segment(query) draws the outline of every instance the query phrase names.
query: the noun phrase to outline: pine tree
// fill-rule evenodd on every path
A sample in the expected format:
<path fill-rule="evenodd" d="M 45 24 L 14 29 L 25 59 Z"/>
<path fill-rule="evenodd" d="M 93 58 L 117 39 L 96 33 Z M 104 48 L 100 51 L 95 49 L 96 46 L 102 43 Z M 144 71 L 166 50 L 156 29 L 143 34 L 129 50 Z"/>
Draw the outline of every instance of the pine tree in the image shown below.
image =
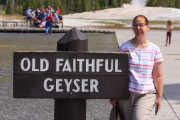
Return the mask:
<path fill-rule="evenodd" d="M 82 10 L 82 1 L 80 0 L 76 0 L 75 4 L 74 2 L 75 6 L 75 10 L 73 11 L 77 12 L 81 12 Z"/>
<path fill-rule="evenodd" d="M 109 6 L 109 0 L 104 0 L 105 8 L 108 8 Z"/>
<path fill-rule="evenodd" d="M 84 0 L 85 11 L 90 11 L 91 9 L 91 0 Z"/>
<path fill-rule="evenodd" d="M 100 8 L 100 4 L 99 0 L 94 0 L 95 2 L 95 10 L 99 10 Z"/>
<path fill-rule="evenodd" d="M 105 7 L 105 0 L 99 0 L 100 8 L 100 9 L 104 9 Z"/>
<path fill-rule="evenodd" d="M 112 0 L 112 6 L 114 7 L 118 7 L 119 6 L 118 1 L 119 0 Z"/>
<path fill-rule="evenodd" d="M 6 0 L 0 0 L 0 4 L 5 5 L 6 4 Z"/>
<path fill-rule="evenodd" d="M 78 12 L 86 11 L 103 9 L 107 8 L 116 7 L 122 6 L 122 4 L 131 2 L 131 0 L 15 0 L 14 9 L 13 6 L 12 0 L 0 0 L 0 3 L 2 6 L 6 11 L 6 13 L 10 13 L 15 12 L 22 14 L 23 14 L 25 10 L 29 7 L 34 8 L 32 9 L 41 8 L 45 8 L 49 5 L 51 5 L 54 9 L 61 8 L 63 12 L 63 13 Z M 173 7 L 180 8 L 180 0 L 148 0 L 147 6 L 152 6 L 159 7 L 157 6 L 168 7 Z"/>
<path fill-rule="evenodd" d="M 122 6 L 123 4 L 123 0 L 119 0 L 119 6 Z"/>
<path fill-rule="evenodd" d="M 12 12 L 12 1 L 11 0 L 7 0 L 6 5 L 6 12 L 7 14 L 11 14 Z"/>
<path fill-rule="evenodd" d="M 170 7 L 176 7 L 175 3 L 176 5 L 176 0 L 168 0 L 168 2 L 170 2 L 169 8 Z"/>
<path fill-rule="evenodd" d="M 175 6 L 176 8 L 180 8 L 180 0 L 176 0 L 175 2 Z"/>
<path fill-rule="evenodd" d="M 147 4 L 147 6 L 158 6 L 158 2 L 157 4 L 158 0 L 149 0 Z"/>
<path fill-rule="evenodd" d="M 123 3 L 130 3 L 132 1 L 130 0 L 123 0 Z"/>

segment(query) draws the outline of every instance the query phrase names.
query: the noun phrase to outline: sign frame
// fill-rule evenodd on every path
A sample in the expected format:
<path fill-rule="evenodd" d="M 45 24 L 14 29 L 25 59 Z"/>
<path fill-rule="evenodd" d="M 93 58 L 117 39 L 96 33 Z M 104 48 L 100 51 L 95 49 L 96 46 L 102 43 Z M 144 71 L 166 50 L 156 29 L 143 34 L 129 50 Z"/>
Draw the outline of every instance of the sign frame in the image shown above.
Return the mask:
<path fill-rule="evenodd" d="M 129 65 L 128 61 L 129 53 L 124 53 L 114 52 L 108 53 L 86 52 L 61 51 L 59 52 L 14 52 L 13 55 L 14 59 L 13 60 L 13 94 L 14 98 L 42 98 L 75 99 L 107 99 L 114 98 L 119 99 L 119 98 L 123 99 L 127 99 L 129 96 L 128 88 L 129 80 Z M 94 67 L 90 66 L 91 72 L 84 71 L 87 66 L 87 62 L 83 65 L 82 59 L 86 59 L 90 60 L 92 62 L 94 60 L 96 64 L 99 59 L 100 67 L 97 67 L 98 64 Z M 79 68 L 76 66 L 76 69 L 72 69 L 70 70 L 67 66 L 66 61 L 68 58 L 70 65 L 73 60 L 81 59 L 77 66 L 80 66 L 80 62 L 82 64 Z M 104 70 L 103 64 L 105 66 L 105 60 L 107 60 L 106 62 L 111 63 L 108 67 L 113 66 L 113 72 L 108 72 Z M 45 83 L 45 79 L 47 84 L 51 85 L 51 88 L 54 84 L 54 90 L 49 92 L 43 90 Z M 59 69 L 58 72 L 57 64 L 59 59 L 61 59 L 58 65 L 65 69 L 65 71 Z M 74 82 L 74 91 L 73 91 L 73 87 L 68 89 L 67 85 L 72 86 Z M 48 70 L 46 64 L 48 60 L 49 65 Z M 80 89 L 79 92 L 73 92 L 78 91 L 78 85 Z M 61 89 L 56 88 L 57 84 Z M 77 64 L 77 60 L 72 66 Z M 66 68 L 62 64 L 66 64 Z M 80 69 L 82 67 L 83 70 L 81 72 Z M 73 70 L 76 72 L 68 72 Z M 45 86 L 49 89 L 50 86 Z M 101 62 L 103 58 L 104 62 Z M 118 64 L 119 68 L 116 68 Z M 27 65 L 31 64 L 30 67 Z M 89 65 L 93 64 L 88 63 Z M 59 84 L 63 84 L 62 86 Z"/>

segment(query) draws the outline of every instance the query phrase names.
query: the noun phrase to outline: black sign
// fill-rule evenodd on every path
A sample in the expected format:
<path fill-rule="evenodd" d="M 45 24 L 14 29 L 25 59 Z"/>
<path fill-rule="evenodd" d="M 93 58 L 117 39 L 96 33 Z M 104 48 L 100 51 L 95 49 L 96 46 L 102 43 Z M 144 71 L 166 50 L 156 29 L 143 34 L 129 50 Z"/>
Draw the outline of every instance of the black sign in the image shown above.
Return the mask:
<path fill-rule="evenodd" d="M 128 53 L 101 53 L 79 52 L 15 52 L 14 55 L 13 78 L 13 96 L 16 98 L 77 98 L 94 99 L 117 98 L 127 98 L 129 94 L 128 92 L 129 74 Z"/>

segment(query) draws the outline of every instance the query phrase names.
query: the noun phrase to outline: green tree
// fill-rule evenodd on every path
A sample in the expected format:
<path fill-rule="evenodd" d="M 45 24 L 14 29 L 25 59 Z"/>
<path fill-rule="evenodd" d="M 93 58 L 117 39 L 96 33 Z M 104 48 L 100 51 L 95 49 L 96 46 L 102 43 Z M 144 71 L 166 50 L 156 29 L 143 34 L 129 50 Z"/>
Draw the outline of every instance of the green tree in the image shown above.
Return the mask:
<path fill-rule="evenodd" d="M 99 0 L 94 0 L 95 4 L 95 10 L 99 10 L 101 7 L 100 8 L 100 4 Z"/>
<path fill-rule="evenodd" d="M 118 7 L 119 5 L 118 0 L 112 0 L 112 6 L 114 7 Z"/>
<path fill-rule="evenodd" d="M 65 2 L 68 0 L 59 0 L 61 1 L 61 5 L 60 8 L 62 9 L 63 13 L 69 13 L 66 11 L 68 11 L 67 7 L 67 3 Z"/>
<path fill-rule="evenodd" d="M 166 0 L 170 3 L 169 7 L 176 7 L 176 0 Z"/>
<path fill-rule="evenodd" d="M 106 8 L 110 7 L 109 6 L 109 0 L 104 0 L 105 9 Z"/>
<path fill-rule="evenodd" d="M 176 8 L 180 8 L 180 0 L 176 0 L 175 2 L 175 6 Z"/>
<path fill-rule="evenodd" d="M 149 0 L 147 4 L 147 6 L 158 6 L 158 0 Z"/>
<path fill-rule="evenodd" d="M 75 9 L 75 2 L 77 1 L 73 0 L 69 0 L 68 4 L 67 2 L 68 6 L 67 4 L 68 8 L 68 11 L 66 12 L 70 12 L 75 11 L 76 7 Z"/>
<path fill-rule="evenodd" d="M 122 6 L 123 4 L 123 0 L 119 0 L 119 6 Z"/>
<path fill-rule="evenodd" d="M 92 7 L 91 6 L 91 0 L 84 0 L 83 5 L 84 3 L 85 9 L 85 11 L 90 11 Z"/>
<path fill-rule="evenodd" d="M 6 4 L 6 0 L 0 0 L 0 4 L 5 5 Z"/>
<path fill-rule="evenodd" d="M 12 9 L 12 1 L 11 0 L 7 0 L 6 3 L 6 12 L 7 14 L 11 14 L 13 10 Z"/>
<path fill-rule="evenodd" d="M 168 2 L 164 0 L 158 0 L 157 2 L 158 6 L 167 7 L 168 6 Z"/>
<path fill-rule="evenodd" d="M 81 0 L 76 0 L 76 2 L 74 2 L 75 7 L 74 11 L 77 12 L 82 12 L 84 8 L 83 5 L 83 1 Z"/>
<path fill-rule="evenodd" d="M 100 9 L 104 9 L 105 7 L 105 1 L 103 0 L 99 0 L 100 8 Z"/>
<path fill-rule="evenodd" d="M 130 3 L 132 1 L 130 0 L 123 0 L 123 3 Z"/>
<path fill-rule="evenodd" d="M 0 3 L 3 8 L 6 12 L 4 12 L 9 14 L 14 12 L 14 13 L 18 12 L 17 13 L 23 14 L 26 8 L 30 7 L 34 9 L 39 8 L 45 8 L 49 5 L 51 5 L 54 9 L 61 8 L 63 12 L 64 13 L 79 12 L 86 11 L 103 9 L 107 8 L 116 7 L 122 6 L 122 4 L 131 2 L 131 0 L 13 0 L 15 1 L 14 8 L 12 0 L 0 0 Z M 148 0 L 147 6 L 156 6 L 169 7 L 173 7 L 180 8 L 180 0 Z"/>

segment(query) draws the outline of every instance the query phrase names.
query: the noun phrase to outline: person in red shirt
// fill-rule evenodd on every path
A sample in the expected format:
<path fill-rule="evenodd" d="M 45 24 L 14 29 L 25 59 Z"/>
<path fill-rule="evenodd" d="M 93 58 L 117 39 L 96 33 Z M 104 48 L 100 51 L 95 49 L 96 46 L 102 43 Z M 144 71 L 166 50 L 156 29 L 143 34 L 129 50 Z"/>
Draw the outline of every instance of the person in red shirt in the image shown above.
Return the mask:
<path fill-rule="evenodd" d="M 52 31 L 53 19 L 53 17 L 52 13 L 49 13 L 49 15 L 46 19 L 46 34 L 50 33 L 51 35 Z"/>
<path fill-rule="evenodd" d="M 63 19 L 62 14 L 61 16 L 62 11 L 59 7 L 58 9 L 57 7 L 56 12 L 58 15 L 59 19 L 59 23 L 61 23 L 62 24 L 62 28 L 63 28 Z"/>
<path fill-rule="evenodd" d="M 58 15 L 61 15 L 62 11 L 60 8 L 56 8 L 58 9 L 56 10 L 58 13 Z"/>

